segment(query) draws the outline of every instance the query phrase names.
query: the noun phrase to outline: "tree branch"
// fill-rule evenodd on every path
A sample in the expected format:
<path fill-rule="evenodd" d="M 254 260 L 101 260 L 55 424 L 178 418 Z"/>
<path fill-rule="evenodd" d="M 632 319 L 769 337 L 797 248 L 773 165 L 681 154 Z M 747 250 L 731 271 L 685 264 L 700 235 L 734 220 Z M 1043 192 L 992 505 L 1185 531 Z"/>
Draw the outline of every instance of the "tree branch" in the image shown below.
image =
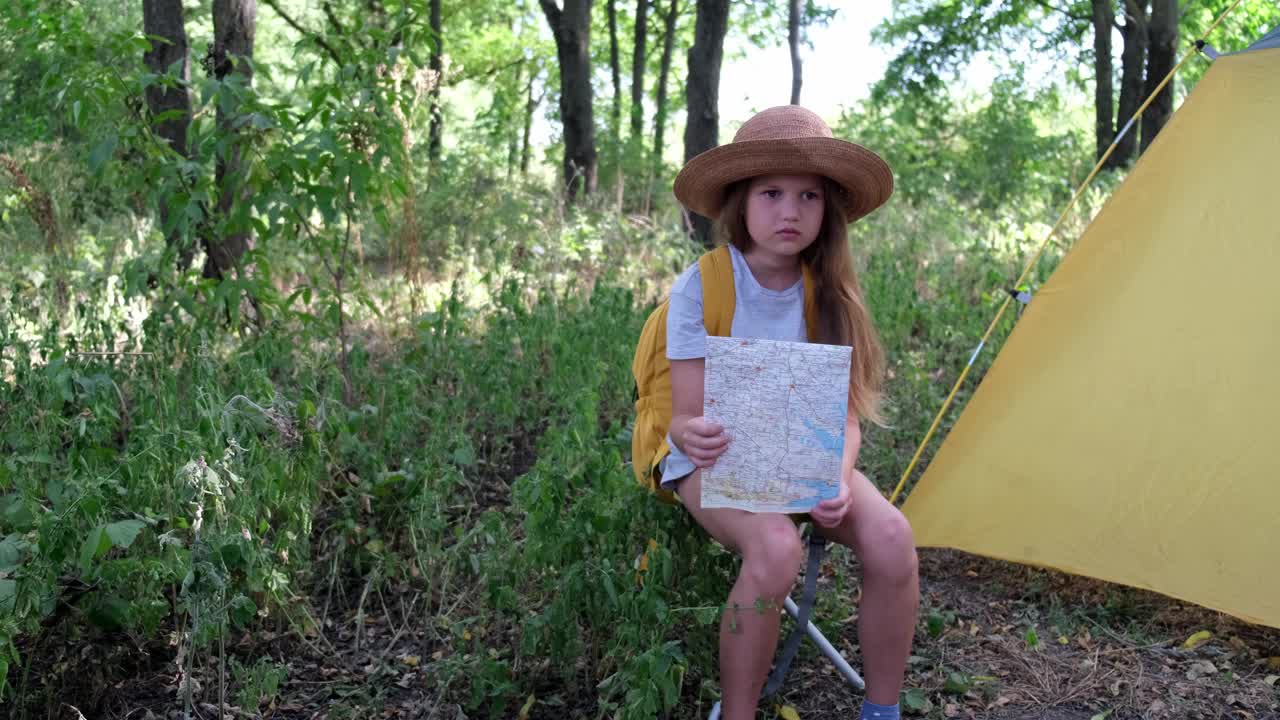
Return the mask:
<path fill-rule="evenodd" d="M 1036 4 L 1049 11 L 1059 13 L 1072 20 L 1079 22 L 1092 23 L 1092 17 L 1079 16 L 1072 14 L 1064 9 L 1052 6 L 1044 0 L 1036 0 Z"/>
<path fill-rule="evenodd" d="M 296 31 L 317 43 L 333 60 L 339 67 L 344 64 L 341 56 L 334 47 L 330 44 L 319 34 L 306 29 L 284 11 L 279 5 L 278 0 L 262 0 L 266 5 L 270 7 L 289 25 Z"/>
<path fill-rule="evenodd" d="M 551 26 L 553 33 L 557 38 L 560 34 L 561 16 L 561 11 L 554 0 L 539 0 L 541 6 Z"/>
<path fill-rule="evenodd" d="M 525 62 L 526 58 L 522 55 L 514 60 L 499 65 L 491 66 L 475 72 L 454 77 L 448 82 L 442 82 L 442 86 L 450 87 L 466 81 L 490 76 L 502 72 L 502 71 L 521 64 Z"/>
<path fill-rule="evenodd" d="M 344 36 L 348 35 L 346 30 L 335 13 L 332 4 L 329 0 L 325 0 L 321 6 L 327 18 L 334 29 Z"/>

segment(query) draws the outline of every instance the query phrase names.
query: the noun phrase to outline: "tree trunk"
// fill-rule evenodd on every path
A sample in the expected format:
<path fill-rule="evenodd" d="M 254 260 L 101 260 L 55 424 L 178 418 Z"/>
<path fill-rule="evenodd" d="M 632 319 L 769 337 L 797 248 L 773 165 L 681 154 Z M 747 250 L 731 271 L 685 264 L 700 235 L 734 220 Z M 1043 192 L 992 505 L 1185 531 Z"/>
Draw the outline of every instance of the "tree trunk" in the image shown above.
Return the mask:
<path fill-rule="evenodd" d="M 621 136 L 621 89 L 620 66 L 620 55 L 617 32 L 616 0 L 607 0 L 607 10 L 610 38 L 610 66 L 613 91 L 613 104 L 611 109 L 612 129 L 616 143 Z"/>
<path fill-rule="evenodd" d="M 150 116 L 154 118 L 170 111 L 177 111 L 176 115 L 154 124 L 153 129 L 156 135 L 165 141 L 179 156 L 189 159 L 187 136 L 192 110 L 191 95 L 186 85 L 190 80 L 189 48 L 181 0 L 143 0 L 144 34 L 165 39 L 153 40 L 151 49 L 144 53 L 144 62 L 152 73 L 163 74 L 176 63 L 181 63 L 176 72 L 183 86 L 177 87 L 165 87 L 158 83 L 149 84 L 145 94 Z M 184 271 L 190 266 L 194 251 L 194 244 L 189 241 L 182 245 L 183 233 L 177 228 L 170 228 L 170 193 L 164 193 L 160 199 L 159 215 L 161 227 L 166 229 L 166 244 L 171 248 L 177 247 L 179 268 Z"/>
<path fill-rule="evenodd" d="M 1174 66 L 1178 33 L 1179 8 L 1177 0 L 1153 0 L 1149 24 L 1149 41 L 1145 95 L 1150 96 L 1159 84 Z M 1171 81 L 1159 93 L 1144 113 L 1142 120 L 1142 130 L 1140 150 L 1144 152 L 1167 122 L 1173 111 L 1173 87 Z"/>
<path fill-rule="evenodd" d="M 718 89 L 725 36 L 727 32 L 729 0 L 697 0 L 694 44 L 688 54 L 687 100 L 688 104 L 684 141 L 686 162 L 702 152 L 718 145 Z M 708 247 L 712 244 L 711 221 L 691 212 L 695 240 Z"/>
<path fill-rule="evenodd" d="M 648 0 L 637 0 L 633 49 L 630 127 L 630 137 L 637 141 L 644 136 L 644 113 L 643 108 L 645 60 L 647 41 Z M 634 142 L 635 147 L 640 147 L 642 142 Z"/>
<path fill-rule="evenodd" d="M 625 181 L 622 159 L 621 120 L 622 100 L 621 93 L 620 54 L 617 30 L 617 19 L 616 0 L 607 0 L 607 9 L 609 32 L 610 67 L 613 91 L 610 121 L 611 147 L 614 177 L 614 185 L 617 207 L 620 211 L 622 207 Z"/>
<path fill-rule="evenodd" d="M 440 88 L 443 83 L 442 71 L 443 67 L 443 37 L 441 11 L 441 0 L 430 0 L 429 15 L 431 46 L 431 53 L 429 61 L 429 68 L 435 79 L 429 92 L 428 108 L 430 117 L 428 151 L 429 162 L 433 168 L 437 164 L 441 154 L 443 123 L 442 110 L 440 106 Z"/>
<path fill-rule="evenodd" d="M 596 156 L 590 55 L 589 48 L 591 10 L 592 0 L 565 0 L 564 10 L 560 9 L 554 0 L 539 0 L 556 40 L 560 74 L 560 108 L 564 131 L 564 176 L 567 205 L 574 205 L 580 192 L 591 195 L 596 189 L 597 156 Z"/>
<path fill-rule="evenodd" d="M 788 28 L 788 42 L 790 51 L 792 70 L 792 79 L 790 104 L 799 105 L 802 82 L 802 63 L 799 52 L 799 48 L 801 24 L 801 0 L 790 0 L 789 5 Z"/>
<path fill-rule="evenodd" d="M 534 113 L 540 100 L 535 100 L 533 93 L 534 83 L 539 72 L 535 68 L 530 74 L 527 87 L 527 95 L 526 110 L 524 115 L 523 133 L 520 160 L 520 170 L 522 178 L 527 176 L 530 159 L 530 139 Z"/>
<path fill-rule="evenodd" d="M 674 46 L 674 40 L 678 10 L 678 0 L 671 0 L 665 19 L 664 37 L 656 99 L 653 153 L 654 176 L 658 175 L 663 159 L 665 126 L 667 118 L 667 86 Z"/>
<path fill-rule="evenodd" d="M 248 195 L 242 184 L 246 173 L 242 149 L 233 126 L 237 115 L 233 102 L 219 101 L 216 122 L 225 149 L 219 153 L 216 165 L 215 178 L 218 191 L 218 215 L 225 227 L 222 238 L 209 238 L 204 276 L 223 278 L 232 270 L 238 267 L 244 253 L 252 244 L 252 237 L 246 228 L 249 223 L 237 217 L 239 207 Z M 215 77 L 225 82 L 232 73 L 240 76 L 246 89 L 252 82 L 252 67 L 245 59 L 252 59 L 256 20 L 256 0 L 213 0 L 214 44 L 212 58 Z"/>
<path fill-rule="evenodd" d="M 1147 0 L 1123 0 L 1125 23 L 1122 30 L 1123 41 L 1121 80 L 1117 121 L 1117 132 L 1123 132 L 1126 125 L 1143 101 L 1143 74 L 1147 44 Z M 1116 141 L 1117 146 L 1106 166 L 1111 169 L 1128 165 L 1135 156 L 1138 145 L 1139 128 L 1136 123 Z"/>
<path fill-rule="evenodd" d="M 1112 54 L 1111 35 L 1115 14 L 1110 0 L 1092 0 L 1092 18 L 1094 34 L 1095 104 L 1095 119 L 1096 159 L 1100 159 L 1113 142 L 1115 133 L 1112 69 Z"/>

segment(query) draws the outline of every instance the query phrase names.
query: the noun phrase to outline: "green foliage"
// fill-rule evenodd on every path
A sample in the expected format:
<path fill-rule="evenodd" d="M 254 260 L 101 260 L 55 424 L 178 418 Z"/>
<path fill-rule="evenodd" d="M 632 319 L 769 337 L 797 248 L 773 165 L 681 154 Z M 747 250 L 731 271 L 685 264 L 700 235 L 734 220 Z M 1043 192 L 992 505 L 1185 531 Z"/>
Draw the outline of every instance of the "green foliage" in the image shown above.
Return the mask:
<path fill-rule="evenodd" d="M 516 175 L 511 153 L 533 75 L 540 90 L 557 82 L 540 11 L 534 3 L 470 3 L 448 7 L 445 84 L 484 85 L 474 112 L 445 114 L 453 139 L 435 162 L 427 151 L 425 3 L 282 5 L 304 24 L 302 35 L 263 7 L 261 36 L 297 40 L 256 53 L 255 81 L 216 80 L 193 63 L 191 156 L 184 159 L 156 140 L 145 112 L 144 89 L 184 81 L 144 69 L 137 11 L 112 15 L 106 3 L 18 0 L 0 38 L 0 100 L 16 110 L 0 119 L 0 145 L 50 198 L 61 244 L 48 254 L 29 193 L 0 177 L 0 310 L 0 689 L 29 660 L 18 653 L 48 625 L 67 628 L 70 642 L 99 642 L 113 632 L 177 637 L 186 659 L 269 624 L 316 631 L 307 599 L 317 582 L 406 583 L 422 593 L 441 643 L 428 676 L 432 691 L 480 716 L 507 717 L 548 685 L 578 688 L 606 715 L 635 718 L 665 714 L 715 691 L 716 625 L 737 565 L 677 508 L 660 505 L 635 485 L 629 466 L 632 350 L 646 311 L 695 253 L 667 200 L 638 216 L 602 211 L 603 198 L 566 217 L 555 185 Z M 852 230 L 862 281 L 889 355 L 890 428 L 867 428 L 861 464 L 883 488 L 893 484 L 1024 262 L 1043 238 L 1090 154 L 1054 90 L 1028 88 L 1014 66 L 986 98 L 950 105 L 938 94 L 901 95 L 848 113 L 837 130 L 884 153 L 899 180 L 896 201 Z M 171 233 L 185 244 L 248 229 L 258 240 L 241 273 L 220 282 L 178 268 Z M 248 159 L 243 198 L 221 215 L 213 169 L 229 140 L 213 118 L 231 109 Z M 260 708 L 285 692 L 286 668 L 272 659 L 228 663 L 242 709 Z M 775 43 L 786 30 L 781 3 L 735 7 L 735 29 Z M 640 154 L 618 154 L 630 189 L 671 173 Z M 1067 220 L 1065 245 L 1106 195 L 1102 190 Z M 1012 313 L 975 362 L 979 378 L 1011 327 Z M 1033 291 L 1058 261 L 1054 247 L 1028 281 Z M 929 635 L 941 634 L 954 619 L 941 609 L 926 621 Z M 188 17 L 194 49 L 208 33 L 207 16 Z M 677 106 L 684 53 L 678 44 L 670 86 Z M 620 41 L 630 42 L 630 6 L 620 2 Z M 377 707 L 382 690 L 352 690 L 359 701 Z M 682 2 L 681 39 L 692 33 L 691 4 Z M 844 604 L 843 577 L 822 603 Z M 648 57 L 648 90 L 657 80 L 657 51 Z M 169 203 L 169 227 L 155 222 L 159 202 Z M 907 707 L 920 711 L 929 698 L 907 693 Z M 819 23 L 827 11 L 809 2 L 809 20 Z"/>

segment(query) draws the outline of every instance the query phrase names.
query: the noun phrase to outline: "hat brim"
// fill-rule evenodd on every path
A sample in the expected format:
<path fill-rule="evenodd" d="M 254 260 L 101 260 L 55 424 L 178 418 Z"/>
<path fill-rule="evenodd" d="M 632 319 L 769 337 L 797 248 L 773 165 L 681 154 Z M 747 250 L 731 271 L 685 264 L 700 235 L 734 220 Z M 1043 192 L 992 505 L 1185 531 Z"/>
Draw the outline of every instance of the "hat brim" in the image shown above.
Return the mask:
<path fill-rule="evenodd" d="M 893 190 L 893 174 L 887 164 L 875 153 L 860 145 L 835 138 L 808 137 L 791 139 L 738 141 L 707 150 L 688 161 L 676 177 L 673 189 L 678 201 L 691 210 L 712 219 L 717 219 L 723 206 L 726 187 L 737 181 L 762 175 L 781 174 L 815 174 L 825 176 L 843 187 L 847 193 L 844 202 L 846 222 L 852 222 L 872 212 L 887 201 Z"/>

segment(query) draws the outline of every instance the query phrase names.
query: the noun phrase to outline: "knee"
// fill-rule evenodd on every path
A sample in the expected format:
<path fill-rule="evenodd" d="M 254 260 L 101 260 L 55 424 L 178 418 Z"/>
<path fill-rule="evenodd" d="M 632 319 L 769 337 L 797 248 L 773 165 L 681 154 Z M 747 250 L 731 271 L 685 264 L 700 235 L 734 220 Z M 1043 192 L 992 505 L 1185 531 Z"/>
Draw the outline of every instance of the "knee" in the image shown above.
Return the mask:
<path fill-rule="evenodd" d="M 891 507 L 867 526 L 860 543 L 864 551 L 862 559 L 866 573 L 871 574 L 895 584 L 905 584 L 914 580 L 918 573 L 918 562 L 912 529 L 905 517 L 897 508 Z"/>
<path fill-rule="evenodd" d="M 769 598 L 778 601 L 789 593 L 796 579 L 803 560 L 803 548 L 797 528 L 788 520 L 784 518 L 777 522 L 766 525 L 749 546 L 744 548 L 742 572 L 746 579 L 760 592 Z"/>

